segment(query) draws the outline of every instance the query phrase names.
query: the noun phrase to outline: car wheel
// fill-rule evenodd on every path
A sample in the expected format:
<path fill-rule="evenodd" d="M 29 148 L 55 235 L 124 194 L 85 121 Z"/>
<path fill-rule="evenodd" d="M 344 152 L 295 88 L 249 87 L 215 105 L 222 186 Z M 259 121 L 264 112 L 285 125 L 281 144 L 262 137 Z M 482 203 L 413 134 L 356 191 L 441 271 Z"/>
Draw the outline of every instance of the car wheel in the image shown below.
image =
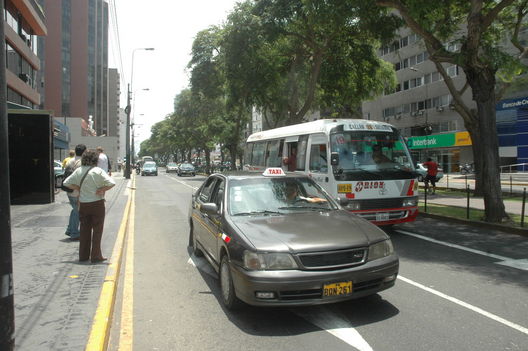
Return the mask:
<path fill-rule="evenodd" d="M 189 242 L 189 246 L 192 248 L 192 252 L 195 256 L 199 257 L 203 256 L 203 252 L 198 248 L 196 240 L 194 236 L 194 234 L 192 222 L 190 222 Z"/>
<path fill-rule="evenodd" d="M 418 182 L 423 182 L 423 176 L 419 175 L 418 178 Z"/>
<path fill-rule="evenodd" d="M 229 263 L 229 259 L 227 254 L 222 257 L 220 265 L 219 274 L 222 300 L 227 309 L 232 310 L 239 308 L 241 306 L 241 302 L 236 296 Z"/>

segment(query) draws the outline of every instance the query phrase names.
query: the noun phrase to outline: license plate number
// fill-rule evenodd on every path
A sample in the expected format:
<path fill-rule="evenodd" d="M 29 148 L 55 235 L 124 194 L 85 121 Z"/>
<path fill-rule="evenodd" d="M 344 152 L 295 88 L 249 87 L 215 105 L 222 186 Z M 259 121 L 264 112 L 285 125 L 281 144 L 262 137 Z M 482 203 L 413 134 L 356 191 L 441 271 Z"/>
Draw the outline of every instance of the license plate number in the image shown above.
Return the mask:
<path fill-rule="evenodd" d="M 352 189 L 351 184 L 338 184 L 338 193 L 351 193 L 352 191 Z"/>
<path fill-rule="evenodd" d="M 348 281 L 346 282 L 342 282 L 329 284 L 325 284 L 323 287 L 323 297 L 330 297 L 341 296 L 350 295 L 352 292 L 352 281 Z"/>
<path fill-rule="evenodd" d="M 376 213 L 376 221 L 385 221 L 389 220 L 389 213 Z"/>

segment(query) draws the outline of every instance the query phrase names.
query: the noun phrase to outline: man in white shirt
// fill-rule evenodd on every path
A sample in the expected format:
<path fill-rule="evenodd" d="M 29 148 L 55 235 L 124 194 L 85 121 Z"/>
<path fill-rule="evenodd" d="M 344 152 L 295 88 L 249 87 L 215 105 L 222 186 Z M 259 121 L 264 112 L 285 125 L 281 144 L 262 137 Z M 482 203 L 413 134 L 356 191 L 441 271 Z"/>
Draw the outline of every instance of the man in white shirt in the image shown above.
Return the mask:
<path fill-rule="evenodd" d="M 108 158 L 103 149 L 100 145 L 96 149 L 96 150 L 99 154 L 99 157 L 97 167 L 101 168 L 102 169 L 107 173 L 110 175 L 111 175 L 110 163 Z"/>

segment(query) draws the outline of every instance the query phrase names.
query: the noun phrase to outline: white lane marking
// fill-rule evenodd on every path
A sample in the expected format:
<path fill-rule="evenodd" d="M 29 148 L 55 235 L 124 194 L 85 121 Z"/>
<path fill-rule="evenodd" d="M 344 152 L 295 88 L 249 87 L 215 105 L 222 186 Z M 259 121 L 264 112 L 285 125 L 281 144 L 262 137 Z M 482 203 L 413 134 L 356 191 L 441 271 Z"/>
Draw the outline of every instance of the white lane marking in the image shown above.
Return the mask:
<path fill-rule="evenodd" d="M 307 310 L 292 311 L 293 312 L 320 328 L 340 339 L 360 351 L 374 351 L 371 347 L 363 338 L 356 329 L 351 326 L 350 322 L 330 311 L 324 307 L 314 307 Z"/>
<path fill-rule="evenodd" d="M 437 240 L 421 235 L 410 232 L 403 230 L 397 230 L 397 232 L 406 235 L 410 236 L 424 240 L 438 244 L 461 250 L 488 257 L 496 259 L 503 262 L 494 262 L 495 264 L 499 264 L 515 268 L 522 270 L 528 270 L 528 260 L 524 259 L 514 259 L 473 249 L 459 245 Z"/>
<path fill-rule="evenodd" d="M 187 262 L 189 264 L 195 267 L 201 271 L 216 279 L 219 278 L 217 274 L 206 259 L 204 258 L 199 258 L 194 255 L 192 255 Z"/>
<path fill-rule="evenodd" d="M 175 181 L 190 188 L 197 191 L 198 187 L 194 187 L 184 182 L 179 180 L 179 179 L 174 178 L 167 175 L 165 176 Z"/>
<path fill-rule="evenodd" d="M 482 315 L 516 330 L 528 335 L 528 328 L 522 326 L 507 320 L 484 310 L 480 308 L 445 294 L 416 282 L 412 280 L 399 275 L 397 278 L 407 283 L 426 291 L 445 299 L 466 308 Z"/>

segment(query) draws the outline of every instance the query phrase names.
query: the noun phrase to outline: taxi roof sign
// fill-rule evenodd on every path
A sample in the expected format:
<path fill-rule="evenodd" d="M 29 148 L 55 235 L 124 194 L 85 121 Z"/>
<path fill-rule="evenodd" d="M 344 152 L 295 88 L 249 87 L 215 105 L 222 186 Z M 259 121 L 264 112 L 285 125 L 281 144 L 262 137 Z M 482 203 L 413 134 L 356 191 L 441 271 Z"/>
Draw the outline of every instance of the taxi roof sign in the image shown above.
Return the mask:
<path fill-rule="evenodd" d="M 286 175 L 282 168 L 278 167 L 273 167 L 275 168 L 267 168 L 262 174 L 265 176 L 284 176 Z"/>

